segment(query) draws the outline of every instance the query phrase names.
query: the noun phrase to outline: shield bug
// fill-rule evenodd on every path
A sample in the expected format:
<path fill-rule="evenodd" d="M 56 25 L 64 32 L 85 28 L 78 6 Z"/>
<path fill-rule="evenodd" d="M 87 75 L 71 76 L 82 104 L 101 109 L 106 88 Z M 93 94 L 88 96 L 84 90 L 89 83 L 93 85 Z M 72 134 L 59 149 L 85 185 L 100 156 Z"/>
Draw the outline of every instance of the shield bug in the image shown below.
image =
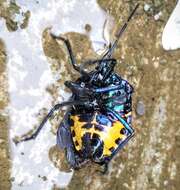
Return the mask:
<path fill-rule="evenodd" d="M 27 141 L 35 138 L 49 118 L 53 115 L 54 111 L 58 110 L 64 106 L 68 107 L 63 119 L 60 124 L 57 133 L 57 144 L 60 148 L 65 150 L 68 163 L 69 163 L 72 168 L 77 169 L 81 167 L 85 163 L 90 160 L 104 166 L 104 173 L 107 169 L 108 164 L 114 156 L 129 140 L 133 136 L 134 131 L 131 125 L 131 116 L 132 104 L 131 99 L 133 91 L 133 87 L 129 83 L 129 82 L 121 78 L 118 74 L 114 72 L 114 68 L 117 62 L 112 56 L 113 52 L 117 45 L 118 41 L 126 28 L 130 20 L 138 7 L 137 4 L 135 8 L 132 12 L 123 26 L 119 31 L 116 39 L 102 57 L 101 59 L 88 61 L 78 66 L 74 57 L 69 40 L 61 36 L 57 36 L 51 34 L 52 38 L 63 41 L 67 49 L 70 59 L 72 65 L 75 70 L 80 73 L 80 77 L 75 81 L 66 81 L 64 85 L 72 91 L 72 95 L 68 101 L 57 104 L 53 107 L 33 134 L 29 136 L 24 136 L 17 142 Z M 95 69 L 89 72 L 84 69 L 85 65 L 96 65 Z"/>

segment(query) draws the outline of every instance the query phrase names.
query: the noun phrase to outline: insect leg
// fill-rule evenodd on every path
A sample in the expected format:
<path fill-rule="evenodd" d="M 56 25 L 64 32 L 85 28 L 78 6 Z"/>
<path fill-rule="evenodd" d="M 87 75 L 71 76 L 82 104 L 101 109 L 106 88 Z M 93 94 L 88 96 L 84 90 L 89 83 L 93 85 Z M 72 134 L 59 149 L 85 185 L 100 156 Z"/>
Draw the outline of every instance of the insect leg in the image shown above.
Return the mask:
<path fill-rule="evenodd" d="M 61 36 L 57 36 L 51 33 L 52 38 L 54 39 L 58 39 L 64 42 L 68 51 L 68 52 L 72 66 L 73 66 L 73 68 L 81 74 L 84 75 L 88 75 L 88 73 L 87 73 L 81 68 L 77 65 L 75 57 L 72 50 L 71 45 L 68 39 L 64 38 Z"/>
<path fill-rule="evenodd" d="M 102 174 L 106 174 L 108 171 L 108 162 L 105 162 L 103 166 L 103 170 L 101 172 Z"/>
<path fill-rule="evenodd" d="M 88 95 L 93 95 L 93 93 L 103 93 L 111 91 L 120 89 L 121 87 L 122 89 L 122 85 L 121 84 L 113 86 L 106 87 L 100 88 L 92 88 L 82 87 L 81 85 L 74 82 L 68 81 L 66 81 L 65 84 L 67 87 L 71 89 L 74 94 L 78 94 L 79 96 Z"/>
<path fill-rule="evenodd" d="M 123 87 L 122 86 L 121 84 L 119 85 L 112 86 L 100 88 L 94 89 L 90 89 L 96 93 L 103 93 L 111 91 L 117 90 Z"/>
<path fill-rule="evenodd" d="M 53 39 L 57 39 L 63 41 L 65 44 L 68 51 L 69 56 L 74 69 L 78 71 L 79 71 L 79 69 L 76 63 L 75 57 L 74 57 L 71 46 L 69 40 L 64 38 L 61 36 L 57 36 L 51 33 L 50 33 Z"/>
<path fill-rule="evenodd" d="M 109 163 L 110 159 L 106 159 L 100 163 L 94 162 L 102 167 L 101 168 L 100 171 L 98 168 L 97 172 L 100 172 L 98 173 L 105 175 L 103 174 L 107 174 L 108 170 Z"/>
<path fill-rule="evenodd" d="M 134 9 L 130 14 L 127 20 L 122 27 L 118 32 L 116 39 L 113 43 L 112 45 L 108 50 L 103 56 L 102 59 L 104 59 L 108 57 L 109 58 L 111 57 L 114 50 L 117 46 L 119 40 L 123 33 L 127 27 L 129 22 L 132 18 L 137 9 L 139 5 L 140 4 L 137 4 Z"/>
<path fill-rule="evenodd" d="M 101 63 L 102 61 L 106 62 L 109 61 L 113 61 L 116 59 L 112 58 L 108 58 L 110 59 L 103 59 L 105 60 L 100 59 L 92 60 L 88 60 L 82 63 L 80 67 L 81 68 L 84 70 L 84 67 L 87 65 L 92 65 L 97 63 Z"/>
<path fill-rule="evenodd" d="M 82 100 L 80 101 L 71 101 L 63 102 L 59 104 L 57 104 L 54 106 L 43 120 L 39 126 L 34 133 L 29 136 L 24 136 L 22 137 L 18 140 L 14 140 L 17 145 L 20 142 L 31 140 L 36 138 L 39 133 L 49 118 L 53 115 L 54 111 L 58 110 L 59 109 L 64 106 L 79 105 L 85 105 L 83 104 L 87 102 Z"/>

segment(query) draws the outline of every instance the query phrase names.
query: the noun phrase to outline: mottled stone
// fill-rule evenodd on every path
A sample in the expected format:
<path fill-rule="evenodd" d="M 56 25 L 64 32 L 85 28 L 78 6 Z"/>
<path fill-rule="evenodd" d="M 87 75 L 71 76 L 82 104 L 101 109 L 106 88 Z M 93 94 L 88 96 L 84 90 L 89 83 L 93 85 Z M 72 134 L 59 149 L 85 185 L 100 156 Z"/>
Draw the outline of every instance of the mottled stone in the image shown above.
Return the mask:
<path fill-rule="evenodd" d="M 109 172 L 105 175 L 101 175 L 99 171 L 101 169 L 96 165 L 89 163 L 83 168 L 75 172 L 68 189 L 99 190 L 119 189 L 124 190 L 130 189 L 133 190 L 160 190 L 164 189 L 171 190 L 178 190 L 180 185 L 180 148 L 179 127 L 180 119 L 179 115 L 180 111 L 179 100 L 180 90 L 179 86 L 180 78 L 179 50 L 171 52 L 164 52 L 161 45 L 161 35 L 167 19 L 175 5 L 176 1 L 161 1 L 163 0 L 154 1 L 148 0 L 146 3 L 151 6 L 144 11 L 145 6 L 145 2 L 140 0 L 140 7 L 122 37 L 114 55 L 119 62 L 116 68 L 117 72 L 128 79 L 133 84 L 135 92 L 134 93 L 133 102 L 138 102 L 137 107 L 133 107 L 133 126 L 136 131 L 134 138 L 117 155 L 111 162 L 109 168 Z M 62 88 L 64 80 L 73 79 L 78 76 L 65 64 L 67 60 L 63 50 L 63 46 L 52 40 L 46 29 L 43 34 L 43 48 L 46 56 L 57 61 L 51 63 L 52 72 L 58 75 L 58 71 L 64 73 L 62 78 L 57 80 L 57 84 L 49 89 L 50 93 L 55 101 L 58 95 L 58 89 Z M 115 27 L 112 33 L 112 39 L 114 38 L 114 34 L 124 22 L 135 5 L 137 1 L 102 0 L 98 0 L 99 4 L 115 18 Z M 91 47 L 87 36 L 82 35 L 75 33 L 66 34 L 70 40 L 79 63 L 87 57 L 95 57 L 96 56 Z M 0 166 L 4 172 L 0 177 L 0 189 L 10 189 L 10 183 L 8 183 L 10 165 L 8 159 L 0 158 Z M 66 167 L 61 160 L 65 160 L 65 156 L 54 149 L 50 149 L 49 156 L 53 164 L 61 169 Z M 1 133 L 5 142 L 0 143 L 0 149 L 6 148 L 8 151 L 7 138 L 7 120 L 1 120 L 1 129 L 5 132 Z M 5 60 L 6 56 L 4 49 L 0 48 L 2 53 L 0 57 Z M 154 16 L 161 12 L 163 13 L 156 22 Z M 12 23 L 11 29 L 16 30 L 16 24 Z M 144 116 L 136 118 L 135 111 L 140 115 Z M 4 66 L 1 65 L 0 71 L 4 72 Z M 59 189 L 55 184 L 53 189 Z M 139 101 L 140 96 L 143 101 Z"/>
<path fill-rule="evenodd" d="M 136 113 L 141 116 L 145 114 L 145 106 L 143 102 L 144 101 L 138 101 L 137 105 L 136 106 Z"/>

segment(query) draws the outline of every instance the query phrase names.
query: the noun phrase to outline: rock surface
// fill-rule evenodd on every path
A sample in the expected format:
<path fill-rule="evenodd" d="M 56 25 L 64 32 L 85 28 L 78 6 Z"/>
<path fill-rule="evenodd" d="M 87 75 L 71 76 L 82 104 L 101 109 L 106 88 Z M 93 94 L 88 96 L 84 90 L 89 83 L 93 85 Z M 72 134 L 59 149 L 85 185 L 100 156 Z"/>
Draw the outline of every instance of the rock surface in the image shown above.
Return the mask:
<path fill-rule="evenodd" d="M 133 98 L 133 126 L 136 132 L 134 137 L 122 151 L 117 154 L 110 164 L 108 175 L 102 175 L 96 171 L 100 168 L 95 165 L 90 164 L 78 171 L 75 171 L 72 179 L 67 189 L 71 190 L 75 189 L 90 190 L 107 190 L 111 189 L 132 190 L 178 190 L 180 185 L 180 131 L 179 129 L 180 119 L 179 115 L 180 111 L 180 90 L 179 86 L 180 80 L 180 50 L 167 52 L 163 50 L 161 42 L 161 35 L 168 18 L 175 5 L 176 1 L 161 1 L 163 0 L 153 1 L 149 0 L 145 3 L 140 0 L 140 6 L 134 18 L 123 35 L 117 48 L 114 55 L 119 62 L 115 70 L 123 77 L 127 79 L 133 84 L 135 91 Z M 57 43 L 52 40 L 46 30 L 43 34 L 43 46 L 46 56 L 57 61 L 49 64 L 51 64 L 52 71 L 56 73 L 62 63 L 64 68 L 64 80 L 74 79 L 78 76 L 66 64 L 67 60 L 63 50 L 62 45 Z M 112 39 L 117 30 L 124 22 L 135 5 L 135 2 L 130 1 L 106 0 L 98 0 L 99 5 L 115 17 L 115 27 L 112 33 Z M 0 167 L 5 171 L 6 175 L 0 173 L 0 189 L 6 190 L 10 189 L 9 174 L 10 163 L 8 158 L 9 152 L 7 146 L 7 120 L 2 119 L 3 124 L 0 127 L 0 156 Z M 90 43 L 87 36 L 75 33 L 66 34 L 71 41 L 78 61 L 91 57 L 97 56 L 91 48 Z M 135 111 L 139 100 L 143 100 L 145 107 L 145 111 L 140 118 Z M 53 98 L 58 98 L 57 89 L 62 87 L 64 81 L 60 80 L 57 85 L 49 88 Z M 53 161 L 57 150 L 54 150 L 49 152 L 51 161 L 57 166 L 58 161 Z M 4 106 L 0 109 L 3 110 L 7 104 L 8 99 L 3 101 Z M 8 97 L 7 92 L 0 97 Z M 1 62 L 0 73 L 4 68 Z M 54 190 L 60 189 L 55 184 Z M 0 46 L 0 53 L 4 47 Z M 53 52 L 52 47 L 55 49 Z"/>

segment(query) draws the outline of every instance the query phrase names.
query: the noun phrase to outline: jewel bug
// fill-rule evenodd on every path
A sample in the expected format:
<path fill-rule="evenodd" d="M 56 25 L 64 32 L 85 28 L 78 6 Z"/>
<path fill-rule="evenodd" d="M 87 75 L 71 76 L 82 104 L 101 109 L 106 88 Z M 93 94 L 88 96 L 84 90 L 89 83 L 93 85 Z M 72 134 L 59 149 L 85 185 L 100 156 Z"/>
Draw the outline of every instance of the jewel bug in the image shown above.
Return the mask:
<path fill-rule="evenodd" d="M 73 67 L 81 76 L 75 81 L 67 81 L 63 84 L 72 91 L 72 95 L 68 101 L 57 104 L 53 107 L 32 135 L 28 136 L 24 136 L 17 142 L 29 141 L 27 140 L 35 139 L 42 128 L 49 118 L 53 115 L 54 111 L 58 110 L 64 106 L 68 107 L 63 119 L 61 122 L 57 131 L 57 146 L 66 151 L 66 157 L 68 162 L 72 168 L 77 169 L 90 160 L 104 166 L 104 172 L 107 170 L 108 164 L 114 156 L 129 140 L 133 136 L 134 131 L 131 125 L 132 98 L 133 88 L 128 81 L 124 80 L 121 76 L 114 72 L 114 68 L 117 62 L 112 56 L 113 52 L 117 46 L 118 41 L 123 33 L 139 5 L 137 4 L 125 23 L 119 31 L 114 42 L 100 59 L 87 61 L 79 66 L 76 62 L 69 40 L 61 36 L 57 36 L 51 33 L 52 38 L 55 40 L 59 40 L 63 41 L 67 49 L 70 59 L 70 61 Z M 89 72 L 84 69 L 85 65 L 96 65 L 95 69 Z"/>

